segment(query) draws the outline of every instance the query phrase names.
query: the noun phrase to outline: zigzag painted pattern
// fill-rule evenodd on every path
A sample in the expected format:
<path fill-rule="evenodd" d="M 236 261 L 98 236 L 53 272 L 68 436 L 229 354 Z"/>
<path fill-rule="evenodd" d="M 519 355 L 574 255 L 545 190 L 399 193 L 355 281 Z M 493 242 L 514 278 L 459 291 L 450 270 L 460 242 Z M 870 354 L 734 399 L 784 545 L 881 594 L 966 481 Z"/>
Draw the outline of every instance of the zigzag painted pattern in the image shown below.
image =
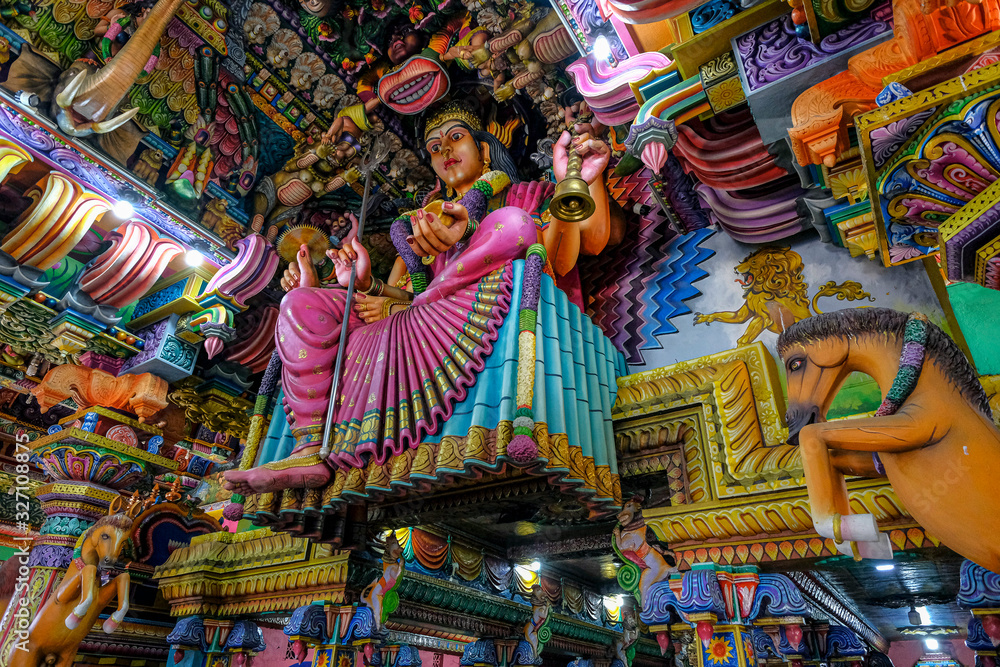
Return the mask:
<path fill-rule="evenodd" d="M 708 274 L 697 266 L 713 255 L 699 245 L 714 232 L 704 228 L 682 236 L 669 226 L 666 216 L 652 196 L 649 185 L 650 173 L 644 169 L 627 177 L 611 176 L 608 180 L 608 191 L 627 213 L 625 238 L 619 246 L 605 250 L 598 258 L 581 259 L 581 276 L 588 299 L 587 310 L 593 320 L 625 355 L 628 364 L 644 364 L 641 350 L 662 348 L 655 336 L 676 332 L 669 318 L 691 311 L 683 302 L 701 293 L 691 284 Z M 628 215 L 637 204 L 652 207 L 644 216 Z"/>

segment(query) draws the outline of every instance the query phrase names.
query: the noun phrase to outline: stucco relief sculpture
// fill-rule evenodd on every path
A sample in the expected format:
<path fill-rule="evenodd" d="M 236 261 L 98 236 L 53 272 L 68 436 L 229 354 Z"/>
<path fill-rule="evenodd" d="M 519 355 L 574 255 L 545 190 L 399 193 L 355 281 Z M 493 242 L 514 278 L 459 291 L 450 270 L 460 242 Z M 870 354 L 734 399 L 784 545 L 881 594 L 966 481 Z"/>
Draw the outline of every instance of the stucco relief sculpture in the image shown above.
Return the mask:
<path fill-rule="evenodd" d="M 841 552 L 864 558 L 892 558 L 892 548 L 886 533 L 880 533 L 873 514 L 851 514 L 844 475 L 888 478 L 898 496 L 919 524 L 953 550 L 992 571 L 1000 570 L 1000 548 L 982 536 L 1000 531 L 1000 505 L 992 500 L 993 471 L 997 470 L 1000 434 L 994 426 L 988 401 L 974 369 L 951 338 L 922 315 L 872 308 L 843 310 L 816 316 L 793 325 L 779 337 L 778 348 L 788 376 L 788 423 L 791 440 L 800 444 L 814 526 L 821 536 L 835 540 Z M 837 390 L 852 371 L 866 373 L 876 380 L 885 398 L 874 417 L 831 422 L 823 421 Z"/>

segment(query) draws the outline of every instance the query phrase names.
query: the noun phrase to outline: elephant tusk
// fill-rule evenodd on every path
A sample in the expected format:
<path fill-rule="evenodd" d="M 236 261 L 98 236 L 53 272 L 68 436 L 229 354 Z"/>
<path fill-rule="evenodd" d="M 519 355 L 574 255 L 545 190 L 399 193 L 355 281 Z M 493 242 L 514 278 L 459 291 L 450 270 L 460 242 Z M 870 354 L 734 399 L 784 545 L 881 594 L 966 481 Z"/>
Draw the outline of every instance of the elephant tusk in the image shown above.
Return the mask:
<path fill-rule="evenodd" d="M 86 69 L 78 73 L 72 81 L 57 95 L 56 100 L 57 104 L 60 108 L 67 109 L 72 104 L 77 92 L 82 86 L 88 74 Z"/>
<path fill-rule="evenodd" d="M 120 127 L 137 115 L 139 111 L 139 107 L 134 107 L 111 119 L 93 123 L 91 129 L 96 133 L 101 134 L 110 132 Z"/>

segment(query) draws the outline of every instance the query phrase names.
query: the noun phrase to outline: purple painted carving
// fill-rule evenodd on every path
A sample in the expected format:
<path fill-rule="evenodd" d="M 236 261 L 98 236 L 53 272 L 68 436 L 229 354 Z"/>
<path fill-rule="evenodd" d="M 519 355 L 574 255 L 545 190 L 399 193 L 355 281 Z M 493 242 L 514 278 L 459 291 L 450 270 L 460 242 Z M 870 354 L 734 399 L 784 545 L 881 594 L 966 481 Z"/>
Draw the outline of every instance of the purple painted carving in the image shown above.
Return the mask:
<path fill-rule="evenodd" d="M 753 198 L 737 198 L 725 190 L 700 184 L 695 189 L 712 212 L 712 216 L 727 233 L 738 241 L 746 243 L 768 243 L 793 235 L 809 227 L 811 223 L 798 213 L 797 202 L 806 193 L 796 182 L 772 194 Z"/>
<path fill-rule="evenodd" d="M 966 560 L 962 563 L 960 570 L 960 590 L 956 600 L 960 608 L 969 609 L 988 607 L 994 608 L 1000 605 L 1000 574 L 993 573 L 970 561 Z"/>
<path fill-rule="evenodd" d="M 156 357 L 163 339 L 167 333 L 168 328 L 170 323 L 168 319 L 163 319 L 137 332 L 136 335 L 146 342 L 143 349 L 139 353 L 127 360 L 123 367 L 121 372 L 124 372 Z"/>
<path fill-rule="evenodd" d="M 917 113 L 879 128 L 874 129 L 870 134 L 874 167 L 879 170 L 920 127 L 926 119 L 936 111 L 937 107 Z"/>
<path fill-rule="evenodd" d="M 872 11 L 871 16 L 824 38 L 818 47 L 809 40 L 798 37 L 789 13 L 737 38 L 737 48 L 751 93 L 801 70 L 893 29 L 891 5 L 887 2 Z"/>
<path fill-rule="evenodd" d="M 683 224 L 685 233 L 706 227 L 710 225 L 709 217 L 703 209 L 700 201 L 694 190 L 691 177 L 685 173 L 678 159 L 671 153 L 661 173 L 663 177 L 663 192 L 667 197 L 671 208 Z"/>
<path fill-rule="evenodd" d="M 73 549 L 70 547 L 59 546 L 55 545 L 41 544 L 32 548 L 29 558 L 28 567 L 42 567 L 67 568 L 70 564 L 72 560 Z"/>
<path fill-rule="evenodd" d="M 971 222 L 945 242 L 945 251 L 947 259 L 947 270 L 949 280 L 958 281 L 975 281 L 975 268 L 976 252 L 985 245 L 991 239 L 995 237 L 1000 226 L 1000 203 L 982 214 L 979 218 Z"/>

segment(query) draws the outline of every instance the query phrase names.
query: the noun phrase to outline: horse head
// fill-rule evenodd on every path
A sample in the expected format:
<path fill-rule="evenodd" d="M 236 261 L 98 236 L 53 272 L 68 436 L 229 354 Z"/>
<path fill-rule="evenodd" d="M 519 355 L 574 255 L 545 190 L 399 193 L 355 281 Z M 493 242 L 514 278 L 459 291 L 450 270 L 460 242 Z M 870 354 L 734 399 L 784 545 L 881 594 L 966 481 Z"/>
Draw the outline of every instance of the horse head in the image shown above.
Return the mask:
<path fill-rule="evenodd" d="M 131 533 L 133 522 L 132 518 L 122 512 L 101 518 L 98 522 L 87 531 L 82 540 L 81 555 L 85 563 L 107 567 L 118 561 L 122 551 Z"/>
<path fill-rule="evenodd" d="M 779 343 L 779 352 L 785 364 L 787 383 L 788 406 L 785 417 L 789 432 L 788 443 L 798 445 L 798 435 L 802 428 L 812 423 L 823 421 L 837 390 L 850 371 L 845 368 L 850 353 L 850 341 L 847 337 L 833 336 L 818 340 L 808 340 L 783 348 Z"/>

